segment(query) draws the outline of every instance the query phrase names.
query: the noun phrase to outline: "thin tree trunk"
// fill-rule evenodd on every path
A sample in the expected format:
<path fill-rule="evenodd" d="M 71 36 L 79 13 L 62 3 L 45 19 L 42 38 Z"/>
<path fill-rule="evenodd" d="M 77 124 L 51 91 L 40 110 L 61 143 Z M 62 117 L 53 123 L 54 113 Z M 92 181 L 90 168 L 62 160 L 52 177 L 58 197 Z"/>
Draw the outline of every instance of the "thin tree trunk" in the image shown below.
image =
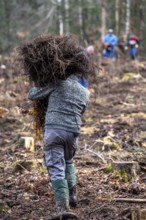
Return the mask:
<path fill-rule="evenodd" d="M 101 38 L 103 39 L 104 36 L 106 32 L 106 18 L 107 14 L 106 9 L 106 0 L 102 0 L 101 8 L 102 6 L 101 13 Z"/>
<path fill-rule="evenodd" d="M 117 36 L 119 32 L 119 0 L 115 0 L 115 32 Z"/>
<path fill-rule="evenodd" d="M 127 36 L 129 32 L 130 26 L 130 0 L 126 0 L 126 17 L 125 30 L 125 35 Z"/>
<path fill-rule="evenodd" d="M 59 10 L 59 34 L 62 35 L 63 35 L 64 31 L 64 27 L 62 13 L 61 9 L 62 1 L 63 0 L 57 0 L 59 9 L 58 12 Z"/>
<path fill-rule="evenodd" d="M 65 0 L 65 30 L 66 34 L 69 34 L 70 30 L 69 29 L 69 0 Z"/>
<path fill-rule="evenodd" d="M 82 9 L 82 2 L 83 1 L 79 0 L 79 5 L 78 12 L 79 20 L 80 34 L 81 39 L 83 40 L 83 22 Z"/>

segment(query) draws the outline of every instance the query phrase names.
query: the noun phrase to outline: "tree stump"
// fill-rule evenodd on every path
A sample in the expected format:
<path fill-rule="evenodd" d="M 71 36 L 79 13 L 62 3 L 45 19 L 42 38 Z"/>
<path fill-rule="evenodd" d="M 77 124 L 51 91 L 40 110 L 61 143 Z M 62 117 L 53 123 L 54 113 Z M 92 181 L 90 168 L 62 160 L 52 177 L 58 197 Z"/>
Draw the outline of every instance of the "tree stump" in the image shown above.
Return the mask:
<path fill-rule="evenodd" d="M 120 162 L 122 161 L 116 161 L 118 162 L 113 162 L 112 165 L 112 169 L 114 173 L 118 175 L 124 179 L 128 181 L 129 180 L 133 177 L 135 177 L 139 171 L 139 164 L 137 162 L 131 161 L 126 162 L 128 161 L 126 161 L 122 162 L 124 161 Z"/>
<path fill-rule="evenodd" d="M 131 220 L 146 220 L 146 209 L 141 209 L 137 210 L 132 210 L 131 215 Z"/>

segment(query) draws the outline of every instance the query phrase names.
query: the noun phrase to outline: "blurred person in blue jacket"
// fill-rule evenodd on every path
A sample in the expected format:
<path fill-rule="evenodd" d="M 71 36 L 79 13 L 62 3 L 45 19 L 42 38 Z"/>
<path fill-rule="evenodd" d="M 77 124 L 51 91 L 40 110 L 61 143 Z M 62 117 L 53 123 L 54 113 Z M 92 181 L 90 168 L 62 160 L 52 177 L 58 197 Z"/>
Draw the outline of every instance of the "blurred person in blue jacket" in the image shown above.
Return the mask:
<path fill-rule="evenodd" d="M 113 59 L 115 58 L 115 46 L 116 46 L 118 41 L 116 35 L 113 34 L 113 30 L 111 29 L 109 29 L 107 34 L 104 36 L 103 43 L 103 49 L 104 47 L 103 52 L 103 56 L 106 57 Z"/>

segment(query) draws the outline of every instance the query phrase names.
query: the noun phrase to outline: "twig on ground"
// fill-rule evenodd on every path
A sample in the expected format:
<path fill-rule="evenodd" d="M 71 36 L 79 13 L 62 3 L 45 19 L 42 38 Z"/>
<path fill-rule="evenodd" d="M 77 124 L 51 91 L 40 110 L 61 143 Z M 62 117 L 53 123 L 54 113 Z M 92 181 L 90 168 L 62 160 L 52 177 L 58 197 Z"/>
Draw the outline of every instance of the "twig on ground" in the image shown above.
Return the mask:
<path fill-rule="evenodd" d="M 110 199 L 106 198 L 98 198 L 100 199 L 97 198 L 98 201 L 101 201 L 99 200 L 104 201 L 117 202 L 121 202 L 136 203 L 146 203 L 146 199 L 142 199 L 130 198 L 114 198 L 112 199 L 108 198 Z"/>
<path fill-rule="evenodd" d="M 114 207 L 111 207 L 103 205 L 97 208 L 88 214 L 92 214 L 98 211 L 104 210 L 103 211 L 107 210 L 110 211 L 115 212 L 118 210 Z"/>
<path fill-rule="evenodd" d="M 92 149 L 98 142 L 100 140 L 96 140 L 88 149 Z M 85 149 L 87 149 L 87 144 L 85 144 Z"/>
<path fill-rule="evenodd" d="M 89 213 L 89 215 L 94 213 L 98 211 L 106 205 L 101 205 L 101 206 L 95 209 Z"/>
<path fill-rule="evenodd" d="M 107 163 L 103 157 L 97 153 L 96 153 L 93 151 L 89 149 L 86 149 L 86 151 L 88 151 L 94 154 L 105 164 Z"/>

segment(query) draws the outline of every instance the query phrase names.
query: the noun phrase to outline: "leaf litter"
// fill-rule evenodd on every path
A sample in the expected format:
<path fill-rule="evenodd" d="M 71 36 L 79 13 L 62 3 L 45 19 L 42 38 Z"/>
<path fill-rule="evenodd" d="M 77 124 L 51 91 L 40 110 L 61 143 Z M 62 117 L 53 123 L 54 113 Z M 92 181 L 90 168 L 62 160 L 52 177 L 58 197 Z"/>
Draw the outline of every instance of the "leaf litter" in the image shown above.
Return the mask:
<path fill-rule="evenodd" d="M 88 108 L 83 118 L 82 132 L 80 136 L 78 150 L 75 159 L 77 170 L 78 207 L 71 210 L 78 215 L 80 220 L 91 219 L 105 220 L 136 219 L 136 216 L 140 209 L 144 209 L 146 201 L 146 135 L 146 98 L 145 77 L 146 63 L 141 61 L 136 64 L 132 62 L 121 63 L 111 68 L 109 66 L 104 66 L 102 72 L 96 75 L 96 80 L 90 79 L 89 88 L 91 96 Z M 2 92 L 0 98 L 1 102 L 0 111 L 0 201 L 0 219 L 7 220 L 21 220 L 47 220 L 56 210 L 54 199 L 46 168 L 44 166 L 43 159 L 42 143 L 36 139 L 33 129 L 31 116 L 22 111 L 29 103 L 26 97 L 27 90 L 26 88 L 27 82 L 25 83 L 20 77 L 19 69 L 14 60 L 13 56 L 1 58 L 1 65 L 6 66 L 1 70 L 0 81 Z M 138 163 L 140 168 L 136 176 L 128 180 L 109 169 L 110 165 L 113 161 L 134 161 Z M 32 137 L 35 142 L 34 151 L 29 151 L 22 143 L 22 137 Z M 130 77 L 138 73 L 143 77 Z M 123 78 L 128 72 L 130 73 L 124 82 Z"/>

